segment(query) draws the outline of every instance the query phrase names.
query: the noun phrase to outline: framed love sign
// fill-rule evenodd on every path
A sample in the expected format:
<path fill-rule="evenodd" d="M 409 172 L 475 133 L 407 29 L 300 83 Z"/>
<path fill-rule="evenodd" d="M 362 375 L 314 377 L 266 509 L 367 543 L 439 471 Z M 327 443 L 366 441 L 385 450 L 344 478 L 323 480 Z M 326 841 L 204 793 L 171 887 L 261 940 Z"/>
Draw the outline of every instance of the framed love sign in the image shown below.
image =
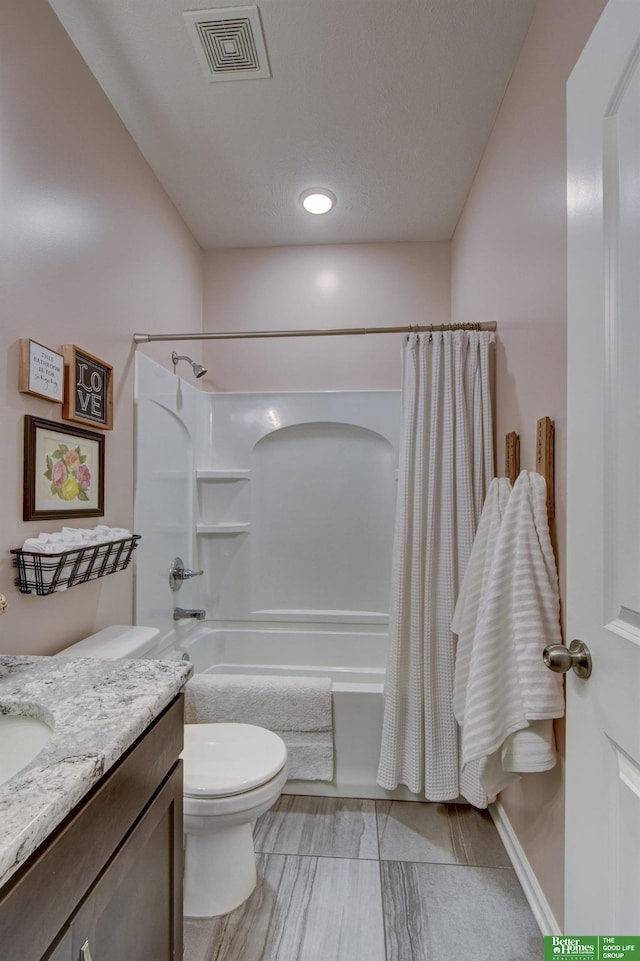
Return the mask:
<path fill-rule="evenodd" d="M 113 367 L 105 362 L 74 345 L 63 345 L 62 349 L 65 369 L 65 397 L 62 414 L 64 419 L 88 425 L 104 430 L 111 430 L 113 426 Z"/>

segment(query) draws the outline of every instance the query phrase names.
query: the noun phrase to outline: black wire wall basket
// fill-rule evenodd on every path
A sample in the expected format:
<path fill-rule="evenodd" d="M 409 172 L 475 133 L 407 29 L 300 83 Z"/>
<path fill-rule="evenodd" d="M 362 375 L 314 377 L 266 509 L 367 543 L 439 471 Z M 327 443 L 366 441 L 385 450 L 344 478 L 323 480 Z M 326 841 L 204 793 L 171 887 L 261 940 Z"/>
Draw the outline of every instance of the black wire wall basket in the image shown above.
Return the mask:
<path fill-rule="evenodd" d="M 122 539 L 79 548 L 75 548 L 52 554 L 37 553 L 16 549 L 10 551 L 13 556 L 13 565 L 17 570 L 16 585 L 21 593 L 26 594 L 34 593 L 41 596 L 64 591 L 79 584 L 125 570 L 130 562 L 141 536 L 135 534 Z"/>

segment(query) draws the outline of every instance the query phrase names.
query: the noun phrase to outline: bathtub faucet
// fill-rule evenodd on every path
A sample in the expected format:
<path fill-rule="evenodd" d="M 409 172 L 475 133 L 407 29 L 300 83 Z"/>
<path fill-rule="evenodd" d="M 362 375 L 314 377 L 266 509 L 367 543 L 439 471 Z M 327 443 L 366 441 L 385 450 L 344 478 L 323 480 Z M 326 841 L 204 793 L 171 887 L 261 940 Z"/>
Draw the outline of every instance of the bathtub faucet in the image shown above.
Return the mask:
<path fill-rule="evenodd" d="M 199 620 L 204 620 L 206 617 L 206 611 L 199 609 L 184 609 L 176 607 L 173 612 L 173 620 L 176 621 L 182 619 L 193 618 Z"/>

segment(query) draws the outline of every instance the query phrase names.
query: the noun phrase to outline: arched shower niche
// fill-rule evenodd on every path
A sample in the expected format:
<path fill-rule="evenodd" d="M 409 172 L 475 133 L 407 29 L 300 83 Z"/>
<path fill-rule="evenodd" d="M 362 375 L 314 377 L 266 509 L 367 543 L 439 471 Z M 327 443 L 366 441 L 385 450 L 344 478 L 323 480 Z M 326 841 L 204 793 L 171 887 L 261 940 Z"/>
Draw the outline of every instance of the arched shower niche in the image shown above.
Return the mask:
<path fill-rule="evenodd" d="M 270 429 L 238 460 L 249 467 L 198 472 L 199 536 L 199 564 L 211 571 L 219 586 L 208 594 L 209 617 L 235 620 L 241 618 L 315 620 L 364 618 L 378 620 L 385 617 L 388 591 L 395 482 L 395 451 L 390 441 L 377 432 L 359 424 L 313 420 Z M 273 412 L 278 401 L 257 394 L 251 404 L 267 403 Z M 245 406 L 250 398 L 243 394 L 237 401 Z"/>

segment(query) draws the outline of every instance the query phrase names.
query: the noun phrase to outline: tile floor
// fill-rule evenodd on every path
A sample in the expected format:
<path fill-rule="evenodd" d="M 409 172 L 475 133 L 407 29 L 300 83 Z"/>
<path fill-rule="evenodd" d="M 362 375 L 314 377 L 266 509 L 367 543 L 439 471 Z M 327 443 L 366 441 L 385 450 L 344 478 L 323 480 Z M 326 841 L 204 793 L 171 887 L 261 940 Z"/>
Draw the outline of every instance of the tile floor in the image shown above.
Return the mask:
<path fill-rule="evenodd" d="M 221 919 L 185 921 L 185 961 L 539 961 L 544 956 L 541 936 L 490 816 L 469 806 L 294 796 L 283 795 L 273 809 L 256 822 L 255 835 L 259 878 L 257 888 L 245 904 Z"/>

